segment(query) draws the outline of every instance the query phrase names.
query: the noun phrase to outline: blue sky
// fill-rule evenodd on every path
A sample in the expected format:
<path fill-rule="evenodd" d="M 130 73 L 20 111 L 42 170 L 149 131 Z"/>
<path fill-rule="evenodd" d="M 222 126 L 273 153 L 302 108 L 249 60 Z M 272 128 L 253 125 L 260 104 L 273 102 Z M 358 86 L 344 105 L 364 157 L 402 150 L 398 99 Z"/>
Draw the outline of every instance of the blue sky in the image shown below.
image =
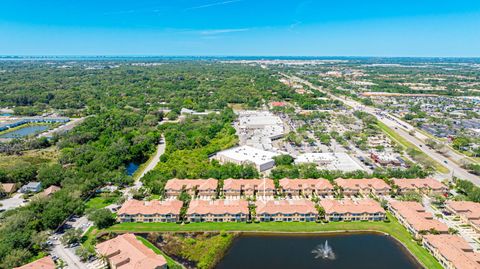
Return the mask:
<path fill-rule="evenodd" d="M 166 1 L 124 0 L 0 0 L 0 55 L 241 55 L 332 56 L 447 56 L 480 57 L 480 0 L 336 0 L 324 1 L 256 0 L 172 0 Z"/>

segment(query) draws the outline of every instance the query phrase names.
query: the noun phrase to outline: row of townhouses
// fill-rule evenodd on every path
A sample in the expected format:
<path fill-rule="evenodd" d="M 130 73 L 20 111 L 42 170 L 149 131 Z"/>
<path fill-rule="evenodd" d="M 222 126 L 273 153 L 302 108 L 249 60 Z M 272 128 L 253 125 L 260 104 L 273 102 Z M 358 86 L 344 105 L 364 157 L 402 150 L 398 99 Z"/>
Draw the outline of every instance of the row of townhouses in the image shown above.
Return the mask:
<path fill-rule="evenodd" d="M 172 179 L 167 182 L 165 188 L 165 198 L 178 197 L 184 190 L 194 197 L 215 198 L 219 192 L 225 197 L 246 197 L 273 196 L 277 194 L 283 195 L 287 197 L 296 196 L 302 196 L 306 197 L 319 196 L 325 197 L 334 195 L 334 185 L 329 181 L 325 179 L 283 179 L 279 180 L 279 188 L 276 188 L 273 179 L 228 179 L 224 180 L 223 186 L 218 192 L 218 180 L 214 179 Z M 368 195 L 372 194 L 378 196 L 388 195 L 392 191 L 392 187 L 383 180 L 378 178 L 364 179 L 346 179 L 338 178 L 334 182 L 345 196 Z M 400 194 L 412 191 L 420 192 L 429 194 L 434 193 L 442 194 L 447 192 L 448 188 L 440 182 L 434 179 L 428 178 L 424 179 L 394 179 L 392 184 L 394 189 Z"/>
<path fill-rule="evenodd" d="M 407 201 L 390 201 L 389 208 L 393 214 L 407 229 L 417 240 L 421 240 L 422 244 L 439 262 L 445 269 L 473 269 L 480 268 L 480 255 L 463 237 L 453 234 L 449 234 L 449 227 L 442 222 L 434 218 L 432 213 L 427 212 L 423 205 L 417 202 Z M 480 216 L 480 204 L 467 201 L 447 201 L 445 207 L 450 213 L 460 217 L 463 223 L 470 226 L 478 231 Z"/>
<path fill-rule="evenodd" d="M 293 222 L 298 221 L 304 222 L 315 221 L 320 218 L 317 204 L 307 199 L 285 200 L 258 200 L 255 202 L 249 202 L 245 200 L 230 200 L 221 199 L 217 200 L 192 200 L 189 204 L 184 218 L 190 222 L 244 222 L 248 220 L 256 220 L 264 222 L 273 221 Z M 176 222 L 180 221 L 181 211 L 183 205 L 182 201 L 169 199 L 164 201 L 146 201 L 130 200 L 126 201 L 117 213 L 118 220 L 121 222 Z M 355 200 L 345 199 L 341 200 L 329 199 L 323 199 L 318 203 L 325 211 L 325 219 L 329 221 L 379 221 L 385 219 L 385 212 L 378 202 L 371 199 L 361 199 Z"/>

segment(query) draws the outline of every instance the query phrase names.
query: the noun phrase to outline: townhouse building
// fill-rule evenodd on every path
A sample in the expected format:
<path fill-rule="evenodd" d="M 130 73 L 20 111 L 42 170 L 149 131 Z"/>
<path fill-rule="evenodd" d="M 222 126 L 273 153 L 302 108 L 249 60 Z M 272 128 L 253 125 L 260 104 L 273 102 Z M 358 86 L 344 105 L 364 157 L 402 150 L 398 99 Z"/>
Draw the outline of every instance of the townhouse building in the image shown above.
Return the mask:
<path fill-rule="evenodd" d="M 274 221 L 290 222 L 297 221 L 315 221 L 318 217 L 318 211 L 315 206 L 313 202 L 307 199 L 303 199 L 299 200 L 280 200 L 258 201 L 255 203 L 256 207 L 256 219 L 263 222 Z"/>
<path fill-rule="evenodd" d="M 177 200 L 155 201 L 141 201 L 132 199 L 125 202 L 122 206 L 117 213 L 117 218 L 119 222 L 176 222 L 180 220 L 180 213 L 183 203 L 182 201 Z"/>

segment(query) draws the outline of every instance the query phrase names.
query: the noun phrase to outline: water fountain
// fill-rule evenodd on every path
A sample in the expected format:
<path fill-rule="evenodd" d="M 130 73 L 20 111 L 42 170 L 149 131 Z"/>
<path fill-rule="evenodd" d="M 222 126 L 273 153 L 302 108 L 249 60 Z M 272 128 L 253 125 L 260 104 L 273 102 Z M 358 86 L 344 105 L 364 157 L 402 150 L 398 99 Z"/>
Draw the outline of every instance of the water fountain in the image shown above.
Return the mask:
<path fill-rule="evenodd" d="M 321 258 L 324 259 L 333 260 L 335 259 L 335 255 L 332 248 L 328 245 L 328 241 L 327 239 L 323 245 L 322 244 L 318 245 L 315 249 L 312 250 L 312 253 L 315 254 L 315 259 Z"/>

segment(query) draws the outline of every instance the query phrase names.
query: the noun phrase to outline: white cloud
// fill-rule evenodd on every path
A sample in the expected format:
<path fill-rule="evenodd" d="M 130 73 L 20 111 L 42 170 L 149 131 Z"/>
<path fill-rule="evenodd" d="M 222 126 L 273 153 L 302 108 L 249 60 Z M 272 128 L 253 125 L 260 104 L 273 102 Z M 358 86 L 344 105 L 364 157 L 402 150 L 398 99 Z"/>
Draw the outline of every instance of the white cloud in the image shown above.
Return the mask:
<path fill-rule="evenodd" d="M 216 2 L 202 5 L 198 6 L 192 7 L 185 9 L 185 11 L 192 10 L 207 8 L 215 6 L 225 5 L 235 3 L 243 1 L 241 0 L 230 0 L 228 1 Z"/>

